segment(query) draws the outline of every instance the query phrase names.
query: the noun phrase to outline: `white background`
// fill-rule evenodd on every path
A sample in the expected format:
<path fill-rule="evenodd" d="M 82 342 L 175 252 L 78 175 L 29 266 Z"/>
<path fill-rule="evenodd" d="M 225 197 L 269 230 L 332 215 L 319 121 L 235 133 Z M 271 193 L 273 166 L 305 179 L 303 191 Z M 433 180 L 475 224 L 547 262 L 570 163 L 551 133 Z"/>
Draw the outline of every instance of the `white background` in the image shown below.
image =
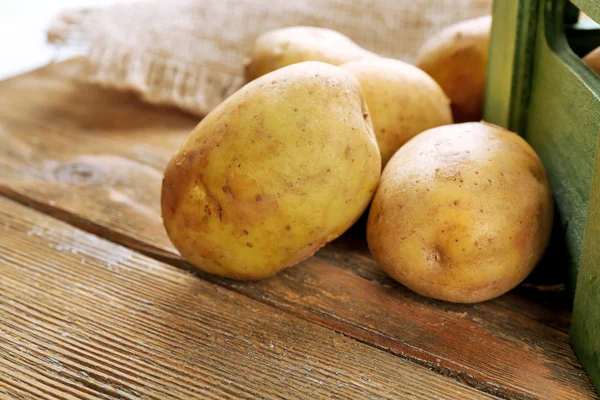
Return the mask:
<path fill-rule="evenodd" d="M 54 16 L 66 9 L 91 8 L 104 7 L 114 3 L 119 0 L 0 0 L 0 80 L 22 73 L 46 64 L 56 57 L 64 57 L 70 53 L 63 51 L 58 55 L 53 47 L 46 44 L 46 30 Z"/>

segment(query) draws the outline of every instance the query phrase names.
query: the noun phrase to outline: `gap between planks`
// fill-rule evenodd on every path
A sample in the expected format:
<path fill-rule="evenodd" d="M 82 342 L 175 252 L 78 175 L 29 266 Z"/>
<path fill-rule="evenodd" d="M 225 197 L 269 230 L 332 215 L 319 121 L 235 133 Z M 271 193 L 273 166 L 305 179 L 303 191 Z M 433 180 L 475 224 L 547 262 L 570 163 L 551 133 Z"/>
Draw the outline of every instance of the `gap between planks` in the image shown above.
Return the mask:
<path fill-rule="evenodd" d="M 526 399 L 530 398 L 521 392 L 487 382 L 483 383 L 477 379 L 454 371 L 450 368 L 445 368 L 430 362 L 422 358 L 408 355 L 394 349 L 392 345 L 396 340 L 392 337 L 386 337 L 379 332 L 371 332 L 366 330 L 361 325 L 354 328 L 364 331 L 366 337 L 358 337 L 346 332 L 344 328 L 347 323 L 331 314 L 323 314 L 320 319 L 314 311 L 310 311 L 299 309 L 289 304 L 272 302 L 259 296 L 252 296 L 235 285 L 231 285 L 231 281 L 202 272 L 174 255 L 123 234 L 113 231 L 103 226 L 73 214 L 36 201 L 4 187 L 0 191 L 0 196 L 11 200 L 68 224 L 76 228 L 97 236 L 135 252 L 172 266 L 180 270 L 190 273 L 194 276 L 239 294 L 253 301 L 257 301 L 270 307 L 274 307 L 289 314 L 338 333 L 347 338 L 385 352 L 425 368 L 447 378 L 457 381 L 483 393 L 505 399 Z M 368 340 L 373 335 L 377 336 L 379 340 Z M 387 342 L 388 346 L 383 345 Z"/>
<path fill-rule="evenodd" d="M 494 397 L 322 327 L 203 280 L 96 236 L 84 233 L 61 222 L 0 197 L 0 249 L 4 278 L 0 283 L 4 290 L 0 302 L 0 313 L 3 317 L 0 332 L 0 381 L 0 395 L 70 400 L 102 397 L 135 399 L 142 397 L 151 399 L 224 398 L 310 398 L 332 395 L 336 398 L 440 398 L 473 399 Z"/>

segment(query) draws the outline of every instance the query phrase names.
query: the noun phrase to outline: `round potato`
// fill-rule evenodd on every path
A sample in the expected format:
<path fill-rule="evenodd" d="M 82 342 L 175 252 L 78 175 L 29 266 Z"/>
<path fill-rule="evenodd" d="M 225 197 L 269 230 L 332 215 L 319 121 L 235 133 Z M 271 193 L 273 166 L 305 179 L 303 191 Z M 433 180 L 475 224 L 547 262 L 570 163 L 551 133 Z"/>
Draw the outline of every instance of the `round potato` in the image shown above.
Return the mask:
<path fill-rule="evenodd" d="M 520 136 L 494 125 L 482 123 L 466 123 L 433 128 L 413 138 L 394 155 L 385 168 L 369 214 L 367 230 L 367 240 L 372 254 L 383 270 L 396 280 L 419 294 L 452 302 L 470 303 L 487 300 L 503 294 L 521 282 L 532 270 L 540 258 L 549 240 L 553 216 L 553 205 L 549 183 L 544 167 L 535 152 Z"/>
<path fill-rule="evenodd" d="M 461 22 L 448 27 L 429 39 L 421 48 L 417 57 L 416 65 L 430 75 L 442 88 L 450 99 L 455 122 L 479 121 L 482 117 L 486 83 L 490 33 L 492 20 L 490 16 L 485 16 Z"/>
<path fill-rule="evenodd" d="M 585 63 L 593 70 L 598 74 L 600 74 L 600 47 L 597 47 L 597 48 L 593 50 L 585 56 L 583 58 L 584 63 Z"/>
<path fill-rule="evenodd" d="M 344 35 L 331 29 L 302 26 L 296 26 L 270 31 L 258 37 L 246 61 L 245 68 L 245 76 L 247 81 L 251 81 L 265 74 L 289 65 L 305 61 L 319 61 L 335 65 L 339 65 L 354 60 L 377 57 L 377 55 L 362 48 Z"/>
<path fill-rule="evenodd" d="M 382 159 L 382 167 L 386 164 L 393 154 L 405 143 L 415 135 L 431 128 L 453 123 L 449 100 L 437 83 L 423 71 L 402 61 L 384 58 L 372 58 L 347 63 L 340 66 L 352 73 L 361 84 L 365 98 L 371 114 L 374 129 Z"/>
<path fill-rule="evenodd" d="M 367 107 L 358 81 L 348 72 L 340 68 L 319 62 L 307 62 L 286 67 L 255 80 L 238 91 L 202 120 L 170 161 L 165 171 L 162 189 L 162 215 L 169 238 L 184 258 L 204 271 L 236 279 L 256 279 L 265 278 L 312 255 L 316 250 L 348 229 L 366 208 L 377 186 L 381 169 L 380 157 Z"/>

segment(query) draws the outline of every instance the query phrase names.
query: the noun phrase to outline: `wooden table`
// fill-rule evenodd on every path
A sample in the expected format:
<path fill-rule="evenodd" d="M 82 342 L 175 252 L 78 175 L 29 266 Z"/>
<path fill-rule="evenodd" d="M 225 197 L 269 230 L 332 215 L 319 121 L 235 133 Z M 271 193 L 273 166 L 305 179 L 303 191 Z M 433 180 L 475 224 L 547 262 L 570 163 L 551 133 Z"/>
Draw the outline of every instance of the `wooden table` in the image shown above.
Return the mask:
<path fill-rule="evenodd" d="M 105 398 L 145 399 L 234 398 L 328 398 L 351 399 L 376 398 L 471 399 L 486 398 L 587 399 L 598 398 L 568 343 L 570 311 L 563 287 L 528 283 L 497 299 L 476 305 L 456 305 L 420 297 L 385 276 L 369 256 L 360 224 L 311 258 L 265 281 L 239 282 L 202 274 L 181 260 L 165 234 L 159 213 L 159 196 L 163 167 L 198 119 L 174 110 L 142 104 L 135 95 L 110 91 L 76 81 L 73 77 L 81 66 L 78 60 L 51 66 L 0 83 L 0 205 L 0 399 L 60 399 Z"/>

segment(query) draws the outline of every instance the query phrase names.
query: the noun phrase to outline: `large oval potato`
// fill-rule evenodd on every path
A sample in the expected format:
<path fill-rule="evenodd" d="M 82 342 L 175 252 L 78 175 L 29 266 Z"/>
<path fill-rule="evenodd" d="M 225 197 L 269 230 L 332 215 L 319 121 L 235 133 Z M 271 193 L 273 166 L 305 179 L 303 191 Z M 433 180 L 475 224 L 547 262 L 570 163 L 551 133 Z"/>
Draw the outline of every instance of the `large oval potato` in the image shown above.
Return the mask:
<path fill-rule="evenodd" d="M 162 189 L 162 215 L 167 232 L 172 242 L 186 260 L 207 272 L 238 279 L 258 279 L 267 277 L 310 256 L 320 247 L 337 237 L 350 227 L 366 208 L 376 188 L 381 170 L 380 157 L 367 108 L 359 83 L 349 72 L 334 66 L 317 62 L 307 62 L 286 67 L 264 76 L 243 87 L 202 120 L 170 161 L 165 171 Z"/>
<path fill-rule="evenodd" d="M 365 50 L 346 36 L 334 30 L 322 28 L 303 26 L 296 26 L 270 31 L 258 37 L 250 53 L 245 66 L 245 80 L 250 81 L 270 72 L 289 65 L 305 61 L 320 61 L 335 65 L 339 65 L 354 60 L 367 58 L 378 57 L 375 53 Z"/>
<path fill-rule="evenodd" d="M 421 48 L 417 57 L 416 65 L 431 76 L 442 88 L 451 100 L 451 105 L 455 122 L 479 121 L 482 117 L 484 100 L 490 37 L 492 20 L 490 16 L 484 16 L 451 25 L 429 39 Z"/>
<path fill-rule="evenodd" d="M 386 164 L 393 154 L 412 137 L 428 129 L 453 122 L 450 101 L 436 82 L 424 72 L 416 67 L 398 60 L 383 58 L 372 58 L 347 63 L 340 66 L 352 73 L 360 83 L 371 114 L 374 129 L 382 159 L 382 167 Z"/>
<path fill-rule="evenodd" d="M 520 136 L 493 125 L 482 123 L 466 123 L 433 128 L 413 138 L 392 157 L 384 171 L 369 214 L 367 232 L 368 243 L 374 257 L 384 271 L 396 280 L 419 294 L 447 301 L 468 303 L 482 301 L 501 295 L 517 285 L 530 273 L 540 258 L 549 240 L 553 215 L 552 197 L 545 169 L 533 149 Z"/>

